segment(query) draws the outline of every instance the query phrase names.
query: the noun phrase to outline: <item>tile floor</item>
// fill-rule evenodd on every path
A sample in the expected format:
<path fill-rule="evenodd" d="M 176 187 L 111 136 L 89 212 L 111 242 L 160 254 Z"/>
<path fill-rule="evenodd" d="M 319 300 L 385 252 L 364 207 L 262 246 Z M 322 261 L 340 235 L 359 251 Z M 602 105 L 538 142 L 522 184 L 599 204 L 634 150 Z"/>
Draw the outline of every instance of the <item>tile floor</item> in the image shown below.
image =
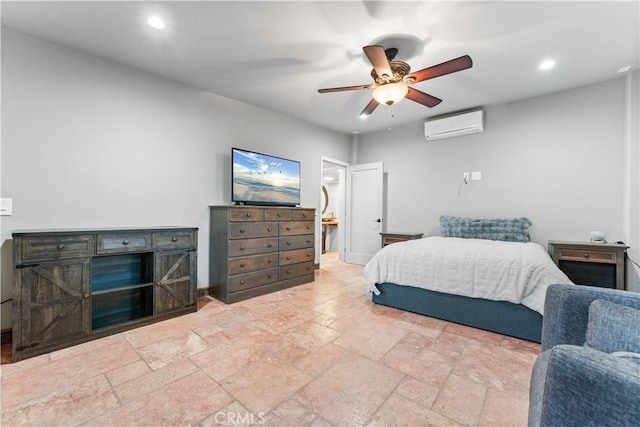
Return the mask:
<path fill-rule="evenodd" d="M 218 426 L 227 425 L 310 426 L 455 426 L 459 425 L 526 426 L 530 373 L 539 345 L 373 304 L 365 291 L 362 267 L 338 262 L 334 254 L 326 254 L 315 282 L 228 306 L 208 297 L 200 298 L 198 312 L 11 364 L 9 347 L 2 346 L 1 382 L 2 425 L 66 426 L 71 425 L 169 426 L 176 425 Z"/>

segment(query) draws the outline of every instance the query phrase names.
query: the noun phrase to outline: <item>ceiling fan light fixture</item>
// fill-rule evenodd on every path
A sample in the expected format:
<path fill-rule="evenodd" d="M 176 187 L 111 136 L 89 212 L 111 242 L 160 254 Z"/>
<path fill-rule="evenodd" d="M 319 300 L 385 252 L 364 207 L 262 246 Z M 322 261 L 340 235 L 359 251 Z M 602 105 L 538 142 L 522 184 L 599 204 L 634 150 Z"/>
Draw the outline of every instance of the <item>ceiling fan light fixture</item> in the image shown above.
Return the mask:
<path fill-rule="evenodd" d="M 403 99 L 407 95 L 408 91 L 408 86 L 404 84 L 399 82 L 389 83 L 379 86 L 373 91 L 372 96 L 378 103 L 382 104 L 391 105 Z"/>

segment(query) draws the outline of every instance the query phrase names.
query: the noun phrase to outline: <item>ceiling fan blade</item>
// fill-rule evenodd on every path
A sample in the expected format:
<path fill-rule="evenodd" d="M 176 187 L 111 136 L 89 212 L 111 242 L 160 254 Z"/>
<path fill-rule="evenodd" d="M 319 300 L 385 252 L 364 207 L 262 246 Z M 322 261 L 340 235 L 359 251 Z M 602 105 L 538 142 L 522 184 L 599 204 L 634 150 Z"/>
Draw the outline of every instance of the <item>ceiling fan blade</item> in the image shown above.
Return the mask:
<path fill-rule="evenodd" d="M 383 47 L 378 45 L 371 46 L 367 46 L 363 47 L 365 53 L 379 77 L 388 78 L 393 76 L 392 70 Z"/>
<path fill-rule="evenodd" d="M 361 117 L 370 115 L 377 107 L 379 104 L 376 100 L 372 98 L 370 102 L 367 105 L 362 111 L 360 114 Z"/>
<path fill-rule="evenodd" d="M 413 88 L 409 87 L 408 94 L 407 92 L 406 98 L 431 108 L 439 104 L 443 100 L 438 98 L 420 91 Z"/>
<path fill-rule="evenodd" d="M 453 59 L 434 66 L 430 67 L 409 74 L 404 78 L 411 83 L 415 83 L 429 79 L 460 71 L 472 67 L 473 64 L 471 59 L 467 54 L 458 58 Z"/>
<path fill-rule="evenodd" d="M 355 90 L 368 89 L 372 87 L 372 85 L 368 84 L 370 85 L 362 85 L 354 86 L 340 87 L 332 88 L 318 89 L 319 94 L 320 93 L 326 93 L 335 92 L 348 91 Z"/>

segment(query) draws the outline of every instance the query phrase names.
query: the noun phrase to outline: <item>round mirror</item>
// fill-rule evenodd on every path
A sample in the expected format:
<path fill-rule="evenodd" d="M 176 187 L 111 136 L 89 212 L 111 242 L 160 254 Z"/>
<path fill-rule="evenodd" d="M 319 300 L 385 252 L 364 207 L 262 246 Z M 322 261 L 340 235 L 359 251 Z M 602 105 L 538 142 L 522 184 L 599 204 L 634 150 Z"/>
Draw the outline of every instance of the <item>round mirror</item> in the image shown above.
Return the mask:
<path fill-rule="evenodd" d="M 323 215 L 326 211 L 328 207 L 329 201 L 328 191 L 324 185 L 322 185 L 322 191 L 324 198 L 324 202 L 322 210 L 322 213 Z"/>

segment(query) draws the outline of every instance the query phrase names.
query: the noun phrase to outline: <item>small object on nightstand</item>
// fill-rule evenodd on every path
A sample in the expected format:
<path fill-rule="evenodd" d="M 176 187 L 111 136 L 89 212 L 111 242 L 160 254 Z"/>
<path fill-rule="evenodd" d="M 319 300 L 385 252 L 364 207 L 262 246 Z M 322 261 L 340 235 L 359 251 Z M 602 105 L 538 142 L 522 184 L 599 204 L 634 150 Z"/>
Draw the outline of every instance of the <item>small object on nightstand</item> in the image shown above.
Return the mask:
<path fill-rule="evenodd" d="M 575 284 L 601 287 L 625 290 L 625 258 L 627 246 L 623 244 L 611 243 L 548 241 L 548 247 L 549 253 L 556 264 L 569 278 Z"/>
<path fill-rule="evenodd" d="M 419 239 L 423 237 L 423 233 L 403 232 L 383 232 L 379 233 L 382 237 L 382 247 L 387 246 L 388 244 L 410 240 Z"/>

